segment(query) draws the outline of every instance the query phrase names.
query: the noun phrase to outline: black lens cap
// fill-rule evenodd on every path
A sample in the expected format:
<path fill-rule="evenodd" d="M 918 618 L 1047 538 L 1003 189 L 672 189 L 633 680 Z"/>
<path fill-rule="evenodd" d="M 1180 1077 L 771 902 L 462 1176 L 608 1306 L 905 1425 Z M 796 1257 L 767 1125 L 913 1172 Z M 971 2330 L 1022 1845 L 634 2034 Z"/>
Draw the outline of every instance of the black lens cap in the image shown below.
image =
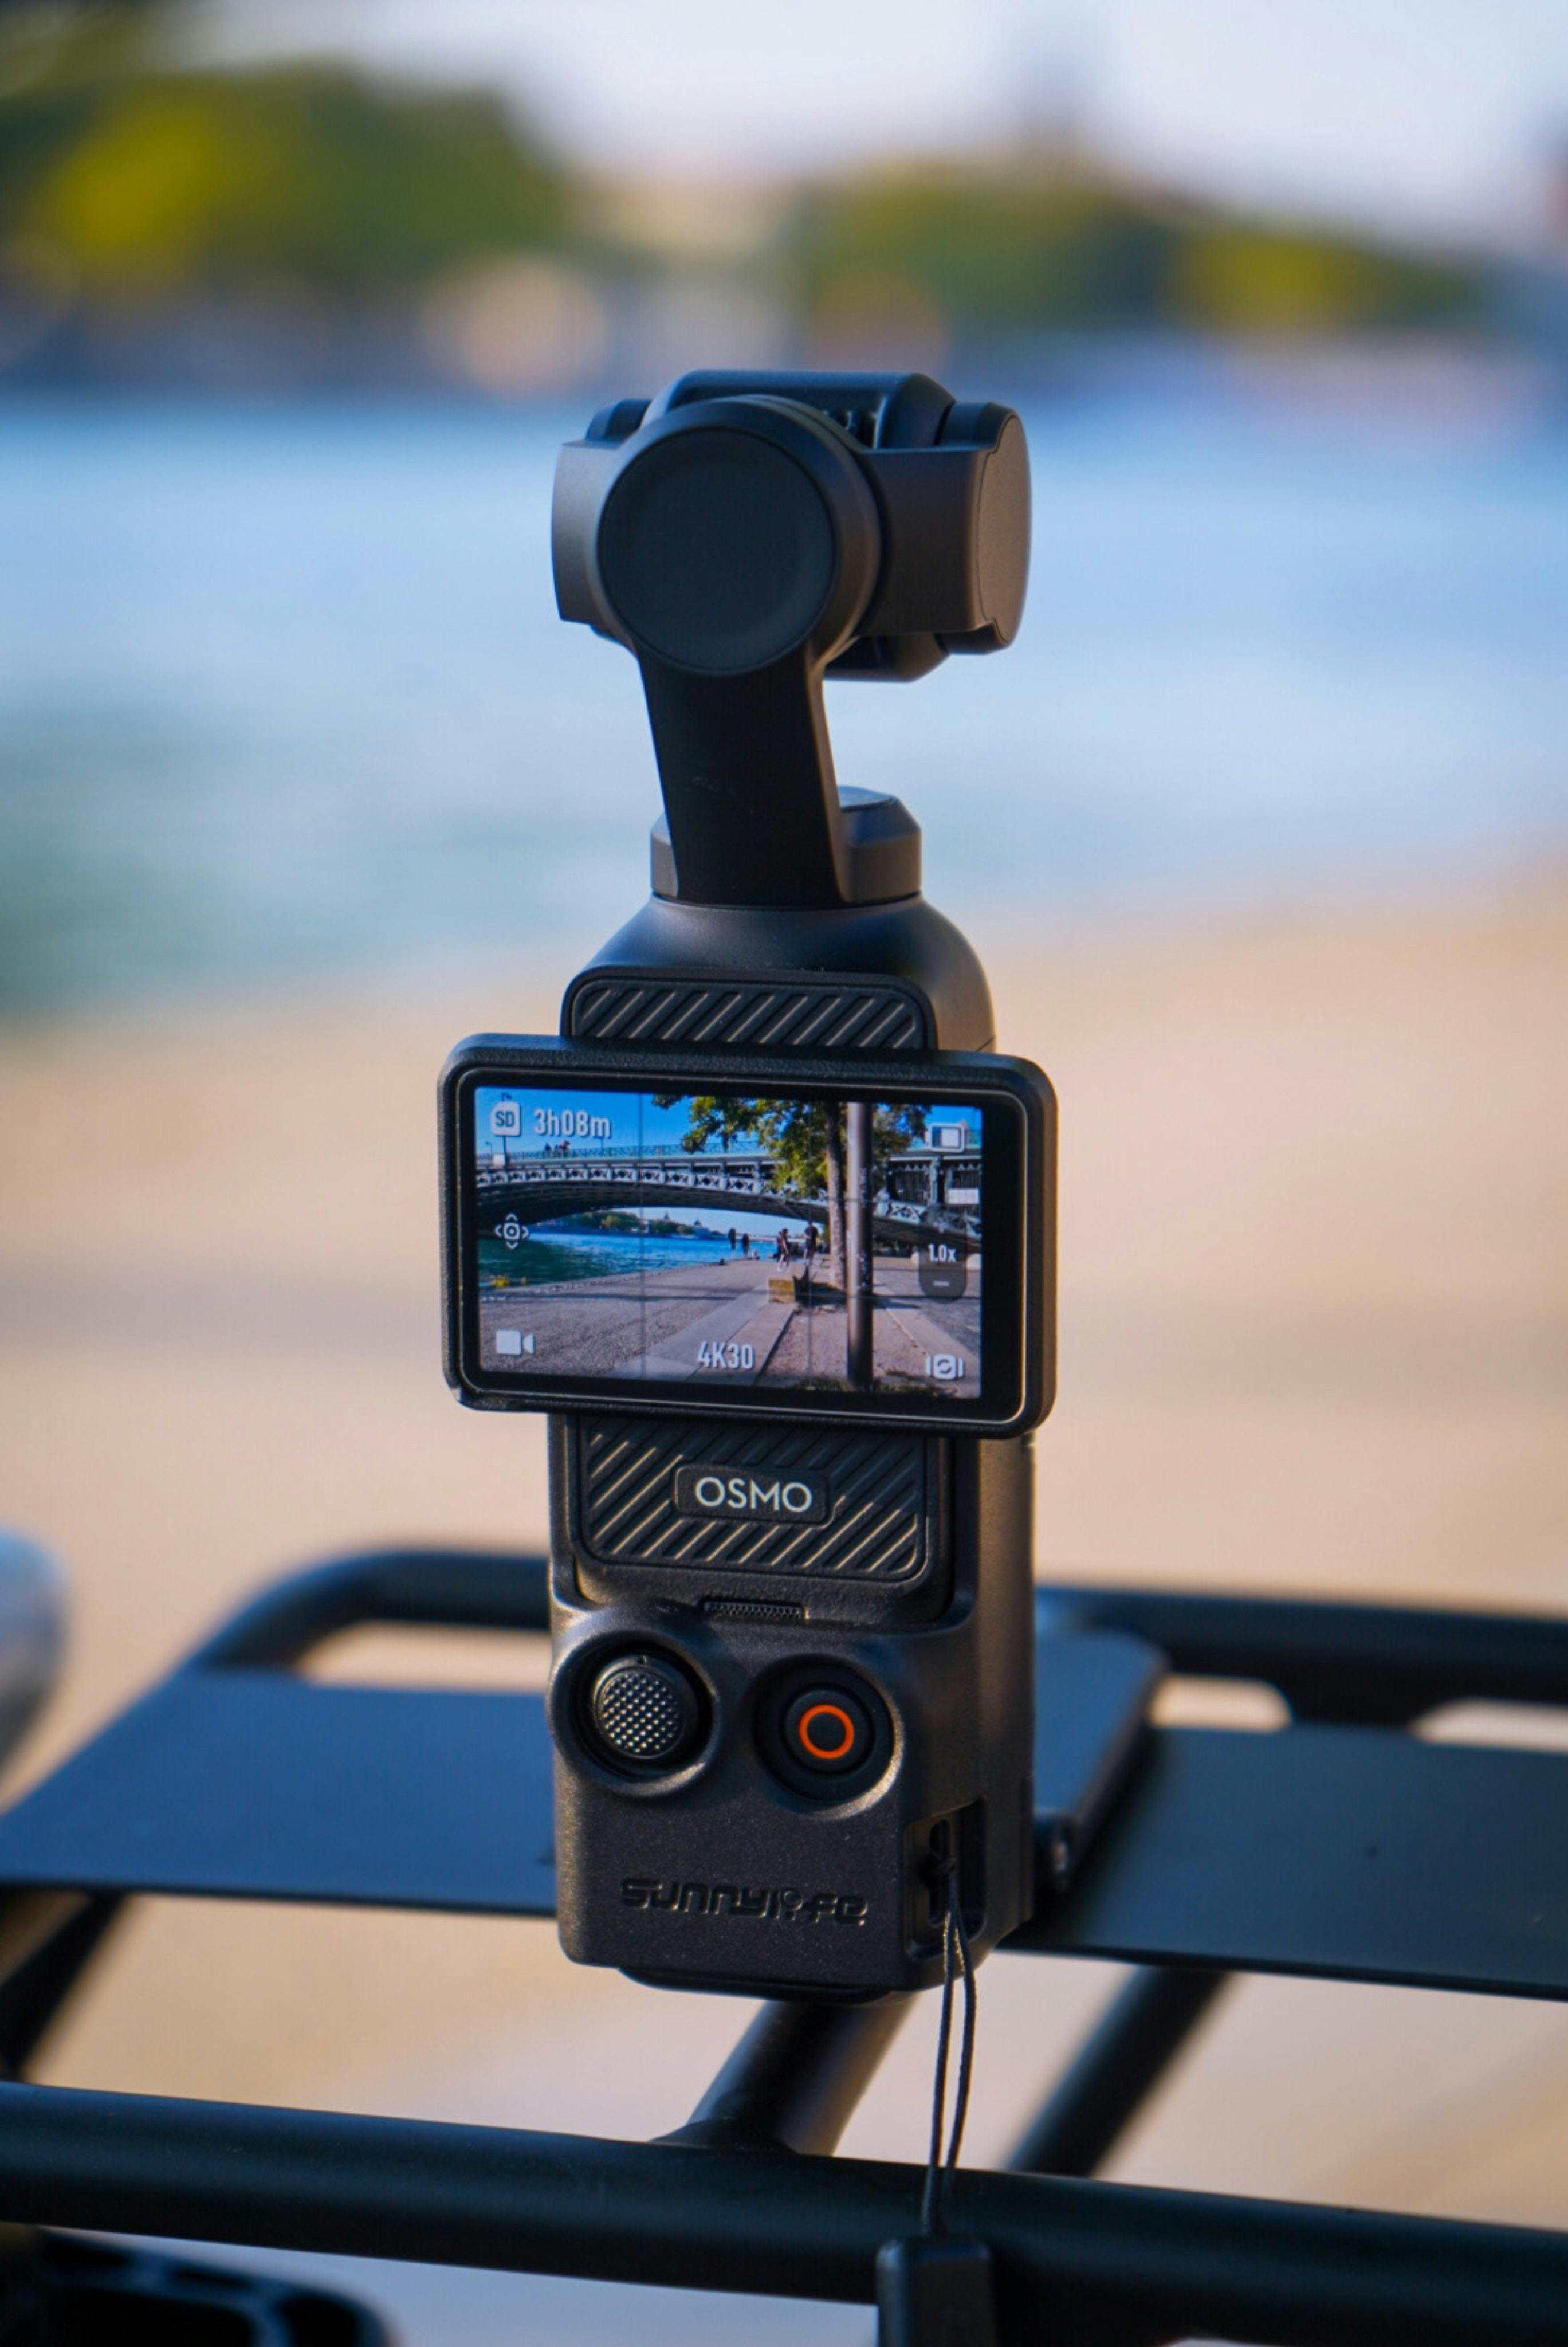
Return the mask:
<path fill-rule="evenodd" d="M 828 504 L 806 468 L 773 439 L 739 429 L 693 428 L 655 441 L 628 466 L 609 494 L 600 520 L 597 552 L 602 584 L 620 620 L 657 657 L 677 666 L 717 674 L 764 667 L 803 643 L 820 619 L 835 589 L 838 549 Z"/>

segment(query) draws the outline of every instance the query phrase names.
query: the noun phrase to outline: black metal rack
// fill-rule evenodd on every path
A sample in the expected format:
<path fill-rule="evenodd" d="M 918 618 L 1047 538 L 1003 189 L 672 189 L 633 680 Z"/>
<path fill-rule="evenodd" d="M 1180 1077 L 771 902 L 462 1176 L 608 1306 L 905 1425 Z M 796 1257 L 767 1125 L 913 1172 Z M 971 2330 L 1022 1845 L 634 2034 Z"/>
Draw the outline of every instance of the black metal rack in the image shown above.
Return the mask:
<path fill-rule="evenodd" d="M 1433 1744 L 1409 1733 L 1430 1712 L 1463 1699 L 1568 1703 L 1568 1623 L 1537 1618 L 1054 1587 L 1040 1593 L 1038 1915 L 1010 1949 L 1131 1961 L 1133 1975 L 1026 2133 L 1008 2173 L 961 2172 L 953 2218 L 993 2247 L 1004 2340 L 1152 2343 L 1194 2332 L 1307 2347 L 1560 2341 L 1568 2332 L 1568 2235 L 1112 2186 L 1089 2180 L 1230 1971 L 1274 1971 L 1568 1999 L 1568 1763 L 1548 1753 Z M 0 1819 L 0 2049 L 15 2080 L 127 1898 L 150 1892 L 544 1915 L 553 1911 L 549 1746 L 538 1697 L 338 1686 L 304 1679 L 292 1667 L 333 1632 L 377 1622 L 545 1630 L 546 1566 L 539 1557 L 424 1551 L 357 1556 L 277 1583 Z M 920 2170 L 828 2157 L 904 2011 L 890 2000 L 865 2007 L 765 2006 L 683 2130 L 651 2145 L 0 2084 L 0 2215 L 19 2222 L 869 2302 L 876 2248 L 913 2224 Z M 1266 1681 L 1291 1709 L 1275 1734 L 1148 1727 L 1149 1697 L 1167 1672 Z"/>

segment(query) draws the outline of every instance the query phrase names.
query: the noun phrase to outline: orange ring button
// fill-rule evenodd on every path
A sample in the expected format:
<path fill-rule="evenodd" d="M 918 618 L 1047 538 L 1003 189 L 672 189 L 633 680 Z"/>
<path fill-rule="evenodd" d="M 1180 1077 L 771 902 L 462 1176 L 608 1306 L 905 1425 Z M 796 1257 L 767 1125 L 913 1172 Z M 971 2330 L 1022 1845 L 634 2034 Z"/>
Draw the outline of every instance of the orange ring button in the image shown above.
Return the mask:
<path fill-rule="evenodd" d="M 875 1734 L 872 1717 L 865 1703 L 843 1687 L 821 1686 L 799 1693 L 788 1706 L 782 1722 L 784 1747 L 795 1762 L 821 1774 L 840 1774 L 858 1768 L 870 1756 Z"/>
<path fill-rule="evenodd" d="M 856 1736 L 856 1724 L 843 1705 L 822 1701 L 810 1705 L 796 1723 L 796 1738 L 814 1760 L 841 1762 L 853 1752 Z M 833 1723 L 837 1731 L 836 1740 L 828 1742 L 815 1724 L 824 1721 Z"/>

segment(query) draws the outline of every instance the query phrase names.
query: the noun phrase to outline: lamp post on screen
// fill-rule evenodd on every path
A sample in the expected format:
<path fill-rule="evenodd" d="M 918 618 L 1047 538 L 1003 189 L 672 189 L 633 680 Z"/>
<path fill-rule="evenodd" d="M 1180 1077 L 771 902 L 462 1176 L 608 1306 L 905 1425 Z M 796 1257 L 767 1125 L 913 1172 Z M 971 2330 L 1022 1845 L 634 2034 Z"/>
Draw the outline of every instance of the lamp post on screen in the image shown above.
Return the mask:
<path fill-rule="evenodd" d="M 873 1108 L 869 1102 L 850 1102 L 845 1111 L 845 1262 L 847 1374 L 852 1389 L 869 1391 L 874 1373 L 874 1303 L 872 1236 L 873 1143 Z"/>

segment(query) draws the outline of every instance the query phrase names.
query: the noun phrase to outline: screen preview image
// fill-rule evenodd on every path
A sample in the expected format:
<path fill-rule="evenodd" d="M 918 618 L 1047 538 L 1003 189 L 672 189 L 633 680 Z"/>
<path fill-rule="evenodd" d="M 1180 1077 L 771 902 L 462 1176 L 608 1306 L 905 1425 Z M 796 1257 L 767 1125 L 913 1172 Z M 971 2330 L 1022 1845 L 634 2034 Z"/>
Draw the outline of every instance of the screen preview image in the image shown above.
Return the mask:
<path fill-rule="evenodd" d="M 478 1085 L 473 1095 L 480 1368 L 487 1374 L 818 1389 L 978 1399 L 981 1390 L 981 1206 L 983 1111 L 977 1105 L 601 1091 Z M 871 1258 L 870 1344 L 845 1298 L 857 1232 Z M 851 1153 L 871 1166 L 866 1206 L 847 1203 Z"/>

